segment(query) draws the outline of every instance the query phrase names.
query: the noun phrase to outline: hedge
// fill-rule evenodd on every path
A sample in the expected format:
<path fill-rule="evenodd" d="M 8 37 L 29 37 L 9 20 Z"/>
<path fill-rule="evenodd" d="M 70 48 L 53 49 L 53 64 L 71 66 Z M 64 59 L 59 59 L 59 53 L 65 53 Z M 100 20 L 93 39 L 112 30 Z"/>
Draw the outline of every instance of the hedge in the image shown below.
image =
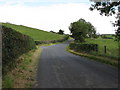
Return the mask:
<path fill-rule="evenodd" d="M 31 50 L 36 48 L 34 40 L 28 36 L 22 34 L 10 28 L 8 28 L 4 26 L 2 26 L 2 31 L 1 29 L 2 33 L 2 60 L 3 70 L 3 74 L 8 71 L 9 68 L 12 67 L 12 64 L 15 63 L 15 59 L 17 58 L 24 53 L 25 53 Z"/>
<path fill-rule="evenodd" d="M 70 43 L 69 48 L 70 46 L 70 49 L 80 52 L 87 52 L 85 53 L 89 52 L 88 53 L 92 51 L 96 51 L 97 53 L 98 49 L 98 45 L 96 44 L 86 44 L 74 43 Z"/>
<path fill-rule="evenodd" d="M 48 40 L 42 41 L 35 41 L 36 45 L 43 44 L 47 44 L 51 43 L 62 42 L 68 39 L 69 37 L 69 35 L 65 35 L 67 36 L 64 36 L 64 38 L 57 40 L 50 40 L 46 41 Z"/>

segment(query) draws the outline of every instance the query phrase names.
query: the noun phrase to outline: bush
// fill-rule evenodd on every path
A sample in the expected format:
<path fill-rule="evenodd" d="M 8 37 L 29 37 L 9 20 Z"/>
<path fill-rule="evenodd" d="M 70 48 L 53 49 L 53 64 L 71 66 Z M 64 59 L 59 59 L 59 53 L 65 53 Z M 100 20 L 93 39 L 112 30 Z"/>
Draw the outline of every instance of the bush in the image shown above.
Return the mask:
<path fill-rule="evenodd" d="M 84 44 L 76 43 L 72 43 L 69 45 L 70 49 L 72 49 L 79 52 L 87 52 L 96 51 L 97 53 L 98 49 L 98 45 L 96 44 Z"/>
<path fill-rule="evenodd" d="M 43 41 L 35 41 L 36 45 L 42 44 L 46 44 L 53 43 L 62 42 L 68 39 L 69 37 L 69 35 L 65 35 L 67 36 L 64 36 L 64 38 L 57 40 L 53 40 L 45 41 L 47 40 Z"/>
<path fill-rule="evenodd" d="M 22 34 L 10 28 L 8 28 L 4 26 L 2 26 L 2 60 L 3 70 L 3 74 L 9 70 L 9 68 L 13 67 L 14 63 L 15 63 L 15 59 L 17 58 L 24 53 L 25 53 L 31 50 L 36 48 L 34 40 L 28 36 Z"/>

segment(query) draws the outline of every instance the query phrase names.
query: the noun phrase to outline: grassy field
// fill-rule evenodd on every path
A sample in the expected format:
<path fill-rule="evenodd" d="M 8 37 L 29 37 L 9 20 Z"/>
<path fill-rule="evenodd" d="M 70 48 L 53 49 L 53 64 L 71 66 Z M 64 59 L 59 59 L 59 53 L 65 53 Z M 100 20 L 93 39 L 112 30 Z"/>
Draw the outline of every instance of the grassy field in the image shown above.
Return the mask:
<path fill-rule="evenodd" d="M 31 37 L 36 41 L 49 40 L 56 40 L 64 38 L 63 37 L 63 35 L 61 35 L 49 32 L 37 29 L 24 26 L 20 25 L 16 25 L 8 23 L 1 23 L 4 25 L 11 28 L 15 29 L 17 31 L 22 33 Z"/>
<path fill-rule="evenodd" d="M 83 50 L 76 51 L 76 50 L 75 48 L 71 49 L 70 46 L 69 46 L 65 49 L 71 53 L 81 56 L 89 58 L 92 60 L 94 60 L 107 64 L 117 67 L 119 67 L 118 65 L 118 61 L 120 57 L 119 56 L 119 50 L 120 50 L 118 45 L 119 45 L 117 41 L 115 41 L 115 37 L 111 35 L 108 35 L 104 37 L 110 37 L 109 39 L 107 38 L 100 37 L 96 39 L 86 38 L 85 41 L 87 41 L 81 44 L 98 44 L 98 52 L 94 51 L 88 52 L 88 53 L 81 51 Z M 104 49 L 105 45 L 107 47 L 106 52 L 105 54 L 105 47 Z M 78 44 L 80 43 L 78 42 L 77 42 Z"/>
<path fill-rule="evenodd" d="M 118 52 L 118 42 L 113 39 L 105 39 L 100 38 L 96 39 L 86 39 L 86 42 L 84 43 L 89 43 L 98 44 L 99 48 L 98 46 L 98 50 L 97 54 L 96 52 L 92 52 L 92 54 L 103 56 L 109 57 L 115 59 L 117 59 L 119 55 Z M 107 47 L 106 52 L 105 54 L 105 45 Z"/>

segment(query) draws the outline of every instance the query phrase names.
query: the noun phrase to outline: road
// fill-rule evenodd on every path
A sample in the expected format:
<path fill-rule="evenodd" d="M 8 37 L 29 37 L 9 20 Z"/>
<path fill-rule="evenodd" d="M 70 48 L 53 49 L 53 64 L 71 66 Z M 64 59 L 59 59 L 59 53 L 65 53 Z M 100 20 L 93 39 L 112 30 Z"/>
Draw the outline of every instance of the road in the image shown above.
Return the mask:
<path fill-rule="evenodd" d="M 42 47 L 43 49 L 43 51 L 40 57 L 40 61 L 39 61 L 37 73 L 36 82 L 34 86 L 36 88 L 117 88 L 118 86 L 118 72 L 117 68 L 92 60 L 72 54 L 66 51 L 65 49 L 69 42 L 67 42 L 65 43 L 59 44 L 51 46 L 46 46 Z"/>

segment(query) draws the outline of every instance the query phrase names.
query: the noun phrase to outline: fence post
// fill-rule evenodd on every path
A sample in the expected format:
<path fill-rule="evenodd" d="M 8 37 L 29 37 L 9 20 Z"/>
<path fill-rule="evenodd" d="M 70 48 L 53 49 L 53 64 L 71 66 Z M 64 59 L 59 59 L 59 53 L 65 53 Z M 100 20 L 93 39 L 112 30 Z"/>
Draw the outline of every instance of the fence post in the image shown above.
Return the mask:
<path fill-rule="evenodd" d="M 106 46 L 104 46 L 104 52 L 106 55 L 107 50 L 106 52 Z"/>
<path fill-rule="evenodd" d="M 96 52 L 98 52 L 98 45 L 96 43 Z"/>

